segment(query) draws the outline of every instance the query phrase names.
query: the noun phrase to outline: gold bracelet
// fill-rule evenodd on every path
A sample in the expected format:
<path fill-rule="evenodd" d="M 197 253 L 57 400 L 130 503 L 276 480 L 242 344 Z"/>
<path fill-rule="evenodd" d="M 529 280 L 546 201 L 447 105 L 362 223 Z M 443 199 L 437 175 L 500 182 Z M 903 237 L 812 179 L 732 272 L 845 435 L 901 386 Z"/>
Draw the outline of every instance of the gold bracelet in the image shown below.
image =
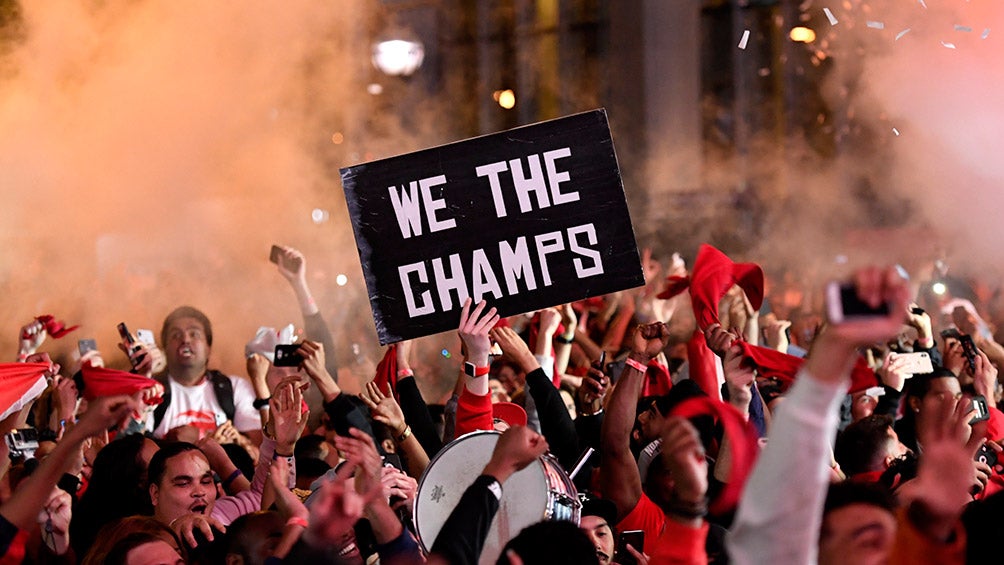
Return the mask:
<path fill-rule="evenodd" d="M 396 442 L 400 444 L 404 442 L 408 438 L 412 435 L 412 430 L 409 424 L 404 431 L 396 438 Z"/>

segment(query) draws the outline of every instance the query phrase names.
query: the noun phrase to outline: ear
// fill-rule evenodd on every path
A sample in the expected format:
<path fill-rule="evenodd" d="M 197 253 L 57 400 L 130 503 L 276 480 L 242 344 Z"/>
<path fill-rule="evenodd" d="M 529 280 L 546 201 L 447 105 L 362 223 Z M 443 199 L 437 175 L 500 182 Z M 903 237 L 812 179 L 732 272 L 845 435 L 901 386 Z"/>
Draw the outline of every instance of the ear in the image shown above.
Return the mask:
<path fill-rule="evenodd" d="M 891 454 L 887 454 L 884 459 L 883 463 L 885 469 L 888 469 L 897 458 Z"/>
<path fill-rule="evenodd" d="M 908 397 L 908 408 L 913 412 L 918 412 L 920 408 L 921 404 L 921 398 L 914 396 Z"/>
<path fill-rule="evenodd" d="M 244 565 L 243 556 L 238 554 L 230 553 L 226 555 L 225 562 L 226 565 Z"/>
<path fill-rule="evenodd" d="M 152 505 L 156 508 L 158 503 L 159 487 L 155 484 L 150 484 L 149 489 L 149 493 Z"/>

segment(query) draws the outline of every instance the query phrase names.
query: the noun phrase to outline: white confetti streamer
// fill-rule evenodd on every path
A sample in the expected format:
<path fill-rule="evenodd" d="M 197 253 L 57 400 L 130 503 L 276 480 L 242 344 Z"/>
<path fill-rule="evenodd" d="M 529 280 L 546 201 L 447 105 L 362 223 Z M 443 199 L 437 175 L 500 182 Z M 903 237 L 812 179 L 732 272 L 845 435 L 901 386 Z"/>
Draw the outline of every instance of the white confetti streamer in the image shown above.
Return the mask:
<path fill-rule="evenodd" d="M 898 33 L 895 37 L 896 42 L 897 41 L 909 32 L 911 31 L 911 28 L 907 28 Z"/>
<path fill-rule="evenodd" d="M 866 21 L 866 26 L 869 28 L 882 30 L 885 27 L 883 22 L 875 21 Z"/>
<path fill-rule="evenodd" d="M 838 20 L 837 19 L 830 10 L 829 8 L 823 8 L 824 13 L 832 27 L 838 24 Z"/>
<path fill-rule="evenodd" d="M 927 9 L 927 6 L 924 0 L 919 0 L 920 5 L 925 9 Z"/>
<path fill-rule="evenodd" d="M 894 127 L 895 128 L 892 128 L 893 133 L 898 137 L 899 135 L 900 137 L 900 133 L 898 129 Z"/>
<path fill-rule="evenodd" d="M 739 48 L 745 50 L 751 32 L 747 29 L 743 33 L 740 41 L 738 45 Z"/>
<path fill-rule="evenodd" d="M 941 41 L 941 44 L 945 47 L 951 49 L 956 49 L 956 46 L 952 43 Z"/>
<path fill-rule="evenodd" d="M 990 32 L 990 28 L 985 28 L 981 36 L 981 39 L 985 39 L 989 36 Z"/>
<path fill-rule="evenodd" d="M 957 25 L 954 26 L 955 31 L 964 32 L 972 32 L 972 28 L 967 26 Z"/>

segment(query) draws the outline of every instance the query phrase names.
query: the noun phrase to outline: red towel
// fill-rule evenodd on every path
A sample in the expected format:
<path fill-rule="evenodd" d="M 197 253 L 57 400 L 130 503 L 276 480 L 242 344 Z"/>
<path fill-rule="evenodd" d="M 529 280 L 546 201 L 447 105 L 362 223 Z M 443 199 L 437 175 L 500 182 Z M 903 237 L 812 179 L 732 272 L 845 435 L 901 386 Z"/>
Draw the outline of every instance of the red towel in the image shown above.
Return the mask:
<path fill-rule="evenodd" d="M 88 401 L 101 397 L 121 395 L 132 395 L 142 390 L 159 385 L 156 380 L 128 372 L 98 367 L 92 367 L 89 363 L 85 363 L 81 369 L 84 385 L 84 396 Z M 147 404 L 153 405 L 160 404 L 164 399 L 160 396 L 148 399 Z"/>
<path fill-rule="evenodd" d="M 44 325 L 47 333 L 54 338 L 58 339 L 80 327 L 76 325 L 70 327 L 66 327 L 65 322 L 55 319 L 53 315 L 43 315 L 37 316 L 36 319 Z"/>
<path fill-rule="evenodd" d="M 44 391 L 48 384 L 45 374 L 50 368 L 50 363 L 0 363 L 0 420 L 19 410 L 39 396 Z"/>

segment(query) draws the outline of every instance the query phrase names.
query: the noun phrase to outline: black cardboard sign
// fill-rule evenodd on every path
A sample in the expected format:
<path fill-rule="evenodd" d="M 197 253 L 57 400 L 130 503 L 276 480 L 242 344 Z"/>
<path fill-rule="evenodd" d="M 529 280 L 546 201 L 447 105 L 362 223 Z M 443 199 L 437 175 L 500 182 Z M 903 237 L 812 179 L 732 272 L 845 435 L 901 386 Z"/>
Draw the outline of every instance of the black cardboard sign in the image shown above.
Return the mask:
<path fill-rule="evenodd" d="M 484 300 L 507 316 L 639 286 L 645 283 L 605 111 L 597 110 L 342 169 L 341 176 L 380 342 L 386 344 L 457 328 L 464 299 Z"/>

